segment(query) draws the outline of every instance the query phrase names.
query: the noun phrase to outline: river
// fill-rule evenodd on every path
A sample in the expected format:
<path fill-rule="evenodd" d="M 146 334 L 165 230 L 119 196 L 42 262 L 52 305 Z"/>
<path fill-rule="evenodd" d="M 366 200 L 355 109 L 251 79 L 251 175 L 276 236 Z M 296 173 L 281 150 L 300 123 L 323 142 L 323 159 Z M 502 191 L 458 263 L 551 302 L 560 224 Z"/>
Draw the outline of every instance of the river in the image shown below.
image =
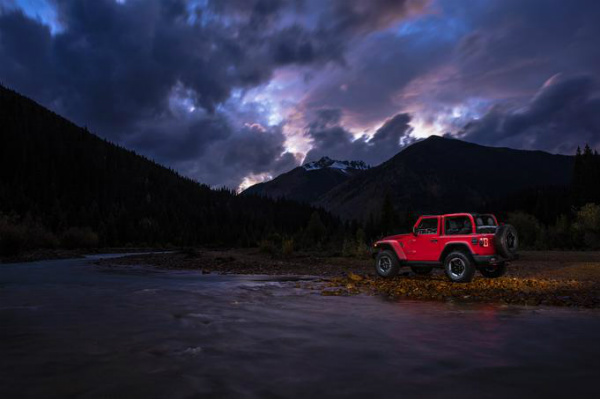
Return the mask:
<path fill-rule="evenodd" d="M 379 296 L 324 297 L 308 289 L 296 288 L 296 282 L 265 276 L 202 275 L 196 272 L 161 271 L 145 268 L 111 268 L 94 265 L 92 261 L 102 255 L 87 258 L 0 265 L 0 397 L 443 397 L 600 397 L 597 380 L 600 375 L 600 311 L 590 310 L 387 300 Z"/>

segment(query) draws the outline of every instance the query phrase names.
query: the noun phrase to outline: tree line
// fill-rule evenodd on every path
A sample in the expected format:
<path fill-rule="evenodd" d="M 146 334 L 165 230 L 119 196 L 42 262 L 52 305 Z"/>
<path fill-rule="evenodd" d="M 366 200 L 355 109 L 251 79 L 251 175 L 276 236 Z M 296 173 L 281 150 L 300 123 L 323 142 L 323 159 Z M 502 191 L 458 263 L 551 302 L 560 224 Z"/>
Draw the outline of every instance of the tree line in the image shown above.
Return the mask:
<path fill-rule="evenodd" d="M 349 256 L 367 256 L 370 242 L 384 235 L 409 231 L 419 215 L 413 210 L 399 209 L 386 195 L 380 211 L 371 215 L 366 221 L 344 221 L 321 209 L 283 199 L 275 200 L 249 195 L 239 195 L 229 189 L 214 189 L 199 183 L 132 151 L 125 149 L 95 135 L 14 92 L 0 86 L 0 257 L 39 248 L 144 247 L 222 246 L 235 247 L 257 246 L 267 253 L 288 255 L 299 250 L 314 250 Z M 549 249 L 599 249 L 600 243 L 600 156 L 587 145 L 576 153 L 571 186 L 565 187 L 544 187 L 532 188 L 501 199 L 494 199 L 483 212 L 494 212 L 504 221 L 514 224 L 520 232 L 522 246 L 526 248 Z"/>
<path fill-rule="evenodd" d="M 343 226 L 341 221 L 322 210 L 287 200 L 272 200 L 251 196 L 240 196 L 230 189 L 214 189 L 199 183 L 132 151 L 125 149 L 95 135 L 14 92 L 0 86 L 0 255 L 13 255 L 30 249 L 64 247 L 68 248 L 142 246 L 161 247 L 180 246 L 256 246 L 262 239 L 274 234 L 289 236 L 304 230 L 312 215 L 317 215 L 330 233 Z M 308 237 L 321 238 L 321 233 L 307 233 Z"/>

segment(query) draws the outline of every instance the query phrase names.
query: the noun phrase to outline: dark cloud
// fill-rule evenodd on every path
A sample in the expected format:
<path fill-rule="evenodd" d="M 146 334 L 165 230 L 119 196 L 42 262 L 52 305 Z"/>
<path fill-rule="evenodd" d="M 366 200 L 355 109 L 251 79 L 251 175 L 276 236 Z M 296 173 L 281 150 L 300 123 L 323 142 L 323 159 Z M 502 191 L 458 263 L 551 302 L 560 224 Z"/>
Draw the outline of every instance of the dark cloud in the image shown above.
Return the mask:
<path fill-rule="evenodd" d="M 192 176 L 197 176 L 201 181 L 218 186 L 224 185 L 230 187 L 236 187 L 242 182 L 244 177 L 248 176 L 265 174 L 273 177 L 290 170 L 298 165 L 298 161 L 293 154 L 286 152 L 284 147 L 285 137 L 278 128 L 264 130 L 250 127 L 235 132 L 225 140 L 221 140 L 211 143 L 205 154 L 194 162 L 189 171 Z M 182 164 L 182 169 L 186 171 L 186 166 Z"/>
<path fill-rule="evenodd" d="M 387 28 L 396 22 L 414 13 L 421 12 L 430 1 L 410 0 L 335 0 L 330 2 L 331 8 L 323 19 L 322 23 L 338 33 L 348 34 L 375 31 Z"/>
<path fill-rule="evenodd" d="M 395 155 L 405 146 L 415 141 L 415 137 L 411 136 L 410 116 L 406 114 L 399 114 L 388 120 L 370 138 L 364 135 L 356 139 L 352 134 L 340 125 L 342 115 L 340 109 L 323 109 L 318 111 L 315 120 L 309 124 L 306 133 L 312 139 L 313 147 L 308 153 L 305 160 L 310 161 L 317 160 L 324 156 L 341 160 L 360 160 L 372 165 L 380 164 Z"/>
<path fill-rule="evenodd" d="M 294 168 L 299 162 L 294 155 L 286 151 L 284 146 L 285 138 L 280 127 L 265 128 L 258 124 L 236 128 L 222 115 L 203 115 L 186 120 L 157 120 L 147 126 L 138 127 L 137 133 L 128 139 L 127 145 L 139 150 L 156 161 L 170 165 L 188 176 L 192 176 L 209 185 L 237 188 L 246 176 L 263 174 L 274 176 Z"/>
<path fill-rule="evenodd" d="M 400 111 L 409 112 L 414 118 L 437 126 L 437 133 L 455 129 L 471 117 L 488 108 L 490 104 L 500 104 L 508 101 L 525 103 L 550 76 L 562 72 L 568 75 L 585 74 L 600 79 L 600 46 L 596 46 L 600 33 L 600 1 L 583 0 L 575 6 L 568 2 L 552 0 L 513 1 L 505 0 L 483 2 L 467 0 L 460 2 L 449 0 L 438 0 L 431 5 L 434 11 L 406 21 L 398 29 L 391 29 L 368 37 L 347 54 L 348 67 L 331 72 L 305 97 L 303 105 L 308 109 L 317 109 L 325 106 L 343 108 L 349 122 L 361 126 L 372 125 Z"/>
<path fill-rule="evenodd" d="M 512 106 L 496 106 L 480 119 L 469 123 L 457 135 L 463 139 L 483 144 L 517 148 L 536 149 L 572 154 L 577 147 L 587 143 L 594 146 L 600 146 L 600 97 L 594 96 L 595 82 L 590 76 L 565 77 L 555 76 L 548 81 L 529 102 L 526 106 L 516 108 Z"/>
<path fill-rule="evenodd" d="M 339 63 L 343 63 L 343 42 L 335 39 L 330 35 L 317 35 L 304 29 L 304 28 L 298 25 L 294 25 L 279 31 L 276 37 L 271 41 L 269 50 L 272 60 L 278 65 L 296 64 L 301 65 L 309 63 L 335 61 Z"/>
<path fill-rule="evenodd" d="M 473 3 L 467 4 L 461 17 L 471 30 L 460 39 L 456 49 L 454 62 L 458 70 L 457 78 L 466 94 L 501 97 L 521 97 L 523 93 L 534 92 L 548 77 L 560 72 L 567 74 L 597 74 L 600 69 L 600 48 L 597 44 L 597 40 L 600 35 L 600 26 L 597 22 L 600 15 L 600 2 L 593 0 L 581 0 L 575 4 L 558 0 L 533 0 L 524 2 L 516 0 L 491 1 L 484 6 Z"/>
<path fill-rule="evenodd" d="M 333 62 L 342 66 L 344 54 L 350 40 L 357 35 L 382 28 L 418 9 L 419 1 L 359 1 L 330 3 L 276 0 L 234 1 L 210 1 L 203 5 L 182 0 L 129 0 L 121 3 L 111 0 L 78 1 L 74 0 L 53 0 L 61 30 L 54 32 L 40 20 L 27 16 L 14 3 L 0 11 L 0 80 L 102 136 L 128 146 L 207 183 L 237 186 L 245 175 L 277 173 L 296 164 L 296 158 L 284 149 L 285 138 L 280 126 L 255 129 L 244 128 L 244 123 L 263 122 L 265 115 L 253 115 L 254 119 L 246 121 L 221 109 L 235 90 L 246 90 L 269 81 L 276 68 L 289 65 L 322 65 Z"/>
<path fill-rule="evenodd" d="M 303 100 L 303 105 L 309 109 L 318 109 L 332 105 L 343 109 L 355 123 L 365 125 L 374 125 L 403 109 L 407 104 L 401 98 L 402 91 L 414 80 L 427 74 L 451 58 L 453 46 L 450 42 L 434 37 L 424 43 L 417 42 L 424 39 L 422 32 L 416 31 L 402 36 L 393 31 L 380 33 L 366 38 L 361 44 L 354 47 L 347 54 L 345 67 L 326 72 L 327 79 L 323 79 Z"/>
<path fill-rule="evenodd" d="M 479 143 L 566 152 L 582 142 L 598 143 L 598 102 L 594 82 L 600 81 L 600 1 L 582 0 L 575 5 L 561 0 L 492 0 L 487 2 L 443 0 L 211 0 L 204 2 L 181 0 L 93 0 L 48 0 L 55 7 L 54 25 L 37 17 L 34 2 L 0 1 L 0 81 L 107 138 L 146 154 L 188 175 L 208 183 L 236 186 L 247 175 L 272 175 L 294 166 L 298 158 L 285 149 L 291 128 L 294 141 L 304 128 L 314 147 L 306 159 L 326 156 L 378 163 L 393 155 L 417 136 L 456 130 L 472 119 L 457 135 Z M 363 136 L 356 139 L 350 132 L 370 130 L 382 124 L 372 137 Z M 542 87 L 546 80 L 558 73 L 564 74 Z M 245 99 L 245 94 L 255 91 L 260 95 Z"/>
<path fill-rule="evenodd" d="M 21 12 L 0 12 L 0 80 L 26 93 L 35 93 L 39 99 L 47 99 L 49 95 L 48 83 L 53 77 L 51 72 L 52 56 L 51 46 L 53 42 L 49 28 L 24 16 Z"/>

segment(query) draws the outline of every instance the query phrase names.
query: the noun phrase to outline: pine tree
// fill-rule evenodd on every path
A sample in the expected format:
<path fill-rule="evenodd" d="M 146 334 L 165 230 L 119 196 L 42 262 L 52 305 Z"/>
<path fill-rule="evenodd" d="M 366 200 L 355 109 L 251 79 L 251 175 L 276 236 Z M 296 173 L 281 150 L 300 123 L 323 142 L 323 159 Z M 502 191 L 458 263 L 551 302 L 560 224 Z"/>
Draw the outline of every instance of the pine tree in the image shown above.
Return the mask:
<path fill-rule="evenodd" d="M 306 228 L 305 232 L 310 242 L 315 245 L 320 245 L 323 239 L 326 232 L 326 228 L 322 221 L 318 212 L 314 211 L 311 216 Z"/>

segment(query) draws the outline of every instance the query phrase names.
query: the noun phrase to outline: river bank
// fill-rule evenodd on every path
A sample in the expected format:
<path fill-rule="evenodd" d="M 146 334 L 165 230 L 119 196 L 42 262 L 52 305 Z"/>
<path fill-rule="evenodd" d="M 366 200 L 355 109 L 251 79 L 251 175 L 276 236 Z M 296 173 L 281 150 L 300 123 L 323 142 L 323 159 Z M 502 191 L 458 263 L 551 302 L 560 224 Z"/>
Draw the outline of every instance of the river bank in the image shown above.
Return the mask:
<path fill-rule="evenodd" d="M 199 270 L 203 273 L 279 275 L 308 275 L 321 278 L 316 282 L 300 283 L 325 295 L 381 294 L 393 298 L 463 302 L 487 302 L 528 305 L 545 305 L 596 308 L 600 307 L 600 252 L 572 252 L 534 251 L 521 253 L 521 258 L 510 265 L 506 276 L 496 279 L 487 279 L 478 274 L 472 283 L 464 284 L 453 284 L 448 281 L 442 270 L 434 270 L 430 276 L 417 276 L 407 268 L 403 268 L 399 276 L 393 279 L 385 280 L 375 276 L 372 260 L 340 257 L 332 257 L 311 253 L 301 253 L 288 257 L 274 257 L 260 252 L 256 249 L 238 249 L 218 250 L 196 249 L 178 253 L 137 255 L 96 261 L 101 266 L 125 268 L 135 266 L 146 266 L 170 270 Z"/>
<path fill-rule="evenodd" d="M 119 247 L 117 248 L 102 248 L 80 249 L 39 249 L 27 251 L 13 256 L 4 256 L 0 257 L 0 264 L 26 263 L 38 261 L 55 260 L 68 259 L 83 258 L 87 255 L 106 254 L 117 254 L 140 253 L 162 252 L 173 251 L 173 249 L 150 248 L 144 247 Z"/>

